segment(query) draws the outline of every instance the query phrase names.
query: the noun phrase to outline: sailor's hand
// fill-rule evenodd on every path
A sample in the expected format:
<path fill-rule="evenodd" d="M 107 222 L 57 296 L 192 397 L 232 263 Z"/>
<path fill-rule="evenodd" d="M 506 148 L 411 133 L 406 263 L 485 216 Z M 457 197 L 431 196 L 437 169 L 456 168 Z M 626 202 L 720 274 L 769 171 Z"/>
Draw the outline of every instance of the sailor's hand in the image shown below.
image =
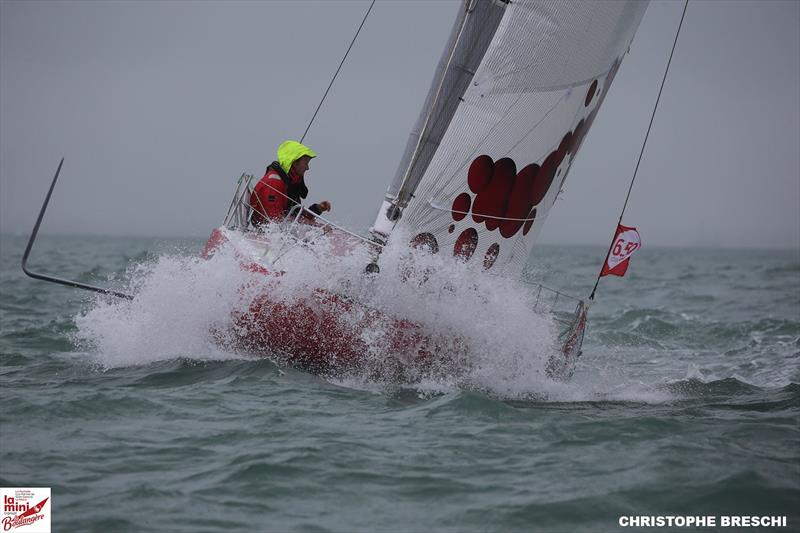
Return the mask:
<path fill-rule="evenodd" d="M 318 204 L 322 212 L 327 212 L 331 210 L 331 205 L 329 201 L 323 201 Z"/>

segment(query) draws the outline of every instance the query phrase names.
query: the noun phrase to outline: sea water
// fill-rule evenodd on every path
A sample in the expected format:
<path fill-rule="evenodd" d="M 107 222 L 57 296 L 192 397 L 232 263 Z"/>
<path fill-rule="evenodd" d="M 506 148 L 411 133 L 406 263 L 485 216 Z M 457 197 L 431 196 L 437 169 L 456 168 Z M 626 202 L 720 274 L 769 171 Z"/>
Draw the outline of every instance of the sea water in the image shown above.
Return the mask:
<path fill-rule="evenodd" d="M 570 383 L 552 382 L 541 371 L 556 334 L 553 324 L 525 308 L 530 296 L 500 283 L 461 283 L 452 275 L 451 291 L 426 294 L 426 287 L 441 285 L 440 270 L 426 268 L 414 292 L 398 293 L 399 277 L 384 269 L 385 282 L 376 288 L 361 283 L 356 265 L 336 264 L 334 276 L 323 277 L 328 267 L 305 263 L 283 287 L 287 297 L 311 283 L 348 283 L 362 297 L 401 313 L 414 312 L 469 341 L 469 370 L 403 383 L 373 375 L 316 376 L 232 349 L 212 331 L 229 331 L 231 310 L 247 303 L 249 277 L 224 256 L 210 262 L 197 259 L 203 240 L 40 236 L 30 262 L 36 271 L 136 293 L 133 303 L 28 279 L 19 268 L 25 238 L 2 235 L 0 249 L 0 486 L 52 488 L 53 531 L 619 531 L 621 516 L 786 516 L 790 531 L 800 527 L 800 258 L 798 251 L 645 248 L 635 254 L 626 278 L 603 278 L 591 309 L 583 354 Z M 602 247 L 538 247 L 527 277 L 583 297 L 590 292 L 605 251 Z"/>

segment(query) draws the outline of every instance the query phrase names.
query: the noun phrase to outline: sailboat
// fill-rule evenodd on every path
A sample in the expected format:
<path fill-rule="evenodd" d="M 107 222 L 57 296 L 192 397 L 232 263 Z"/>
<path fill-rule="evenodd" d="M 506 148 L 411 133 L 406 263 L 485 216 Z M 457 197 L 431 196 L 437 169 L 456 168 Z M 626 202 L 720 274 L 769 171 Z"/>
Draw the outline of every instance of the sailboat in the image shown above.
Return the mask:
<path fill-rule="evenodd" d="M 482 280 L 497 280 L 505 296 L 529 295 L 530 312 L 546 318 L 558 330 L 553 341 L 520 347 L 547 356 L 543 371 L 552 379 L 570 379 L 581 351 L 589 310 L 586 301 L 527 280 L 525 268 L 545 221 L 564 186 L 570 168 L 608 92 L 647 7 L 646 1 L 522 0 L 465 0 L 461 5 L 425 101 L 395 174 L 367 235 L 351 231 L 319 215 L 309 224 L 302 208 L 279 224 L 255 225 L 250 199 L 256 182 L 252 174 L 242 173 L 222 225 L 213 230 L 201 256 L 232 257 L 249 279 L 240 287 L 241 302 L 212 334 L 220 344 L 273 358 L 316 373 L 379 372 L 406 379 L 456 372 L 469 366 L 472 337 L 423 312 L 435 300 L 448 301 L 457 314 L 475 313 L 475 305 L 497 296 L 476 291 Z M 22 257 L 22 271 L 34 278 L 133 301 L 134 295 L 29 270 L 27 262 L 65 159 L 61 159 Z M 321 274 L 306 283 L 298 273 L 298 259 L 312 262 Z M 394 279 L 385 270 L 387 255 L 393 260 Z M 333 265 L 349 265 L 346 276 L 333 270 Z M 378 290 L 387 285 L 398 289 L 393 295 Z M 514 338 L 526 324 L 505 333 Z"/>
<path fill-rule="evenodd" d="M 599 2 L 560 0 L 466 0 L 461 6 L 418 119 L 368 235 L 360 235 L 317 215 L 316 224 L 302 224 L 299 213 L 266 233 L 255 227 L 249 199 L 256 181 L 252 174 L 242 174 L 222 226 L 213 230 L 202 256 L 210 257 L 222 247 L 231 248 L 244 269 L 263 275 L 263 284 L 248 296 L 249 304 L 234 317 L 237 341 L 249 351 L 280 357 L 290 364 L 315 372 L 339 372 L 361 367 L 372 343 L 379 342 L 386 358 L 402 368 L 435 368 L 460 356 L 464 339 L 435 333 L 421 319 L 371 307 L 345 287 L 314 287 L 298 298 L 277 297 L 283 273 L 292 268 L 291 251 L 323 237 L 329 244 L 327 253 L 337 256 L 360 253 L 365 265 L 362 275 L 374 277 L 380 284 L 382 253 L 387 246 L 402 244 L 413 254 L 446 258 L 453 264 L 466 265 L 470 276 L 497 276 L 520 284 L 522 290 L 535 293 L 537 311 L 550 314 L 562 328 L 546 366 L 547 374 L 556 379 L 569 379 L 580 354 L 587 321 L 587 304 L 582 300 L 525 280 L 524 269 L 547 217 L 564 186 L 569 170 L 601 106 L 648 5 L 640 0 Z"/>

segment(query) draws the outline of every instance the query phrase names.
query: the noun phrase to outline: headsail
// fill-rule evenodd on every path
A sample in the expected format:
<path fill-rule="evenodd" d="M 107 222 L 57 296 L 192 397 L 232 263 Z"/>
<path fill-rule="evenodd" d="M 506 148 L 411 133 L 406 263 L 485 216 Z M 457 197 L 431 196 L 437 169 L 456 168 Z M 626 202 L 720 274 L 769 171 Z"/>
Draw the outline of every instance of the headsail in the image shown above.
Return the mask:
<path fill-rule="evenodd" d="M 416 241 L 473 262 L 482 261 L 483 267 L 511 276 L 520 275 L 541 226 L 563 185 L 573 159 L 600 106 L 647 7 L 647 1 L 588 2 L 581 0 L 470 0 L 456 22 L 423 109 L 373 230 L 388 235 L 397 223 L 408 231 Z"/>

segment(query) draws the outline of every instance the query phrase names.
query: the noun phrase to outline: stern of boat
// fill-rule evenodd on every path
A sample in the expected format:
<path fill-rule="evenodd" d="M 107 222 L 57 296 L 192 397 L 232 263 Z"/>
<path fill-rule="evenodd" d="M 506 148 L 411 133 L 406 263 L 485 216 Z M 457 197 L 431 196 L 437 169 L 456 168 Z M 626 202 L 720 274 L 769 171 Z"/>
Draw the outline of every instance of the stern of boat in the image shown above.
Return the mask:
<path fill-rule="evenodd" d="M 587 319 L 588 306 L 584 301 L 579 301 L 571 320 L 559 337 L 559 345 L 560 349 L 549 358 L 546 368 L 547 374 L 550 378 L 565 381 L 572 377 L 578 359 L 582 353 L 582 346 L 584 338 Z"/>
<path fill-rule="evenodd" d="M 536 296 L 533 306 L 534 311 L 551 316 L 560 329 L 555 347 L 549 357 L 545 368 L 547 376 L 554 380 L 567 381 L 572 377 L 577 361 L 581 354 L 587 320 L 588 304 L 579 298 L 539 284 L 529 282 L 534 288 Z"/>

